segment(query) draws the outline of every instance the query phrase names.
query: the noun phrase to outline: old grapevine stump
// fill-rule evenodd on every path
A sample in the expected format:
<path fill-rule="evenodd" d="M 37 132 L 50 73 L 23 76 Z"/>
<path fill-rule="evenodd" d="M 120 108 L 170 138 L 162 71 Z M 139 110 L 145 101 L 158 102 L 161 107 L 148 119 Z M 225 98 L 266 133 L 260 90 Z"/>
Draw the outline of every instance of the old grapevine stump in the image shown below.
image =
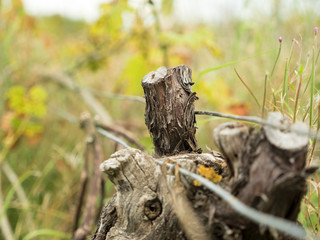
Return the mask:
<path fill-rule="evenodd" d="M 191 77 L 191 69 L 183 65 L 170 69 L 166 69 L 165 67 L 161 67 L 155 71 L 150 73 L 143 78 L 142 83 L 146 100 L 146 108 L 145 121 L 151 135 L 152 135 L 155 149 L 155 153 L 159 156 L 167 155 L 171 155 L 187 151 L 188 152 L 193 152 L 200 151 L 197 147 L 197 142 L 195 136 L 196 129 L 195 126 L 194 102 L 197 98 L 195 94 L 191 90 L 191 86 L 193 85 Z"/>
<path fill-rule="evenodd" d="M 221 125 L 214 130 L 214 138 L 217 146 L 224 155 L 224 160 L 218 152 L 200 154 L 195 137 L 195 122 L 193 101 L 197 98 L 191 90 L 191 70 L 184 65 L 171 69 L 161 68 L 147 75 L 142 82 L 146 99 L 146 124 L 153 139 L 157 158 L 133 148 L 120 150 L 114 154 L 99 167 L 114 184 L 117 192 L 104 208 L 92 239 L 144 239 L 148 240 L 167 239 L 286 239 L 286 236 L 264 226 L 259 226 L 240 215 L 214 194 L 190 178 L 176 174 L 173 168 L 167 171 L 156 163 L 155 159 L 172 162 L 192 172 L 203 174 L 203 169 L 210 175 L 205 175 L 248 205 L 261 211 L 296 222 L 301 200 L 306 191 L 305 180 L 311 169 L 304 169 L 309 138 L 286 130 L 292 125 L 287 118 L 279 113 L 270 113 L 267 120 L 281 126 L 281 130 L 265 126 L 258 132 L 234 121 Z M 296 123 L 294 127 L 307 128 L 301 123 Z"/>

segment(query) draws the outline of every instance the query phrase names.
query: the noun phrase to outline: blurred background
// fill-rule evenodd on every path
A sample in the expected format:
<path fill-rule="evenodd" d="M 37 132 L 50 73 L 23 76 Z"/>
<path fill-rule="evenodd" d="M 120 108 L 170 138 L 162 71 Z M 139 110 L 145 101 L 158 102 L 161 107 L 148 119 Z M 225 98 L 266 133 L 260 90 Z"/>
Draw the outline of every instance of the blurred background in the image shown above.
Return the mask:
<path fill-rule="evenodd" d="M 241 115 L 265 116 L 267 111 L 280 111 L 287 114 L 294 120 L 303 121 L 313 129 L 319 129 L 318 107 L 320 98 L 317 91 L 320 87 L 318 60 L 319 55 L 317 27 L 320 23 L 320 2 L 316 0 L 272 0 L 268 1 L 240 0 L 128 0 L 118 1 L 58 0 L 52 1 L 30 0 L 0 0 L 0 176 L 0 239 L 8 239 L 4 229 L 10 230 L 14 239 L 70 239 L 80 186 L 79 181 L 83 165 L 85 133 L 79 127 L 78 121 L 81 112 L 88 111 L 95 115 L 94 103 L 100 103 L 110 122 L 133 133 L 149 154 L 153 152 L 151 140 L 144 122 L 144 107 L 141 80 L 148 73 L 163 65 L 169 68 L 184 64 L 192 68 L 195 84 L 193 89 L 197 94 L 196 110 L 208 110 Z M 309 192 L 303 202 L 299 221 L 314 232 L 319 232 L 319 181 L 316 173 L 309 181 Z M 212 134 L 213 127 L 228 120 L 197 116 L 199 147 L 206 151 L 206 146 L 215 149 Z M 320 164 L 316 141 L 310 141 L 310 148 L 307 165 Z M 105 159 L 121 147 L 107 139 L 102 139 Z M 107 180 L 105 187 L 106 194 L 105 203 L 111 197 L 114 191 L 111 183 Z"/>

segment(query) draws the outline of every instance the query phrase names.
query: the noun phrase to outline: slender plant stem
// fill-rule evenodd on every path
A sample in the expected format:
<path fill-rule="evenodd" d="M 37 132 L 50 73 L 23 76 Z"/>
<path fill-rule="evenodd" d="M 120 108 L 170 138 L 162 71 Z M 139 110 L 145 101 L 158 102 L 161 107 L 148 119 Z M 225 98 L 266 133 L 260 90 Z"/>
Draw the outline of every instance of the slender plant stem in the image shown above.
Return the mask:
<path fill-rule="evenodd" d="M 280 41 L 278 53 L 274 64 L 271 72 L 270 77 L 272 77 L 276 66 L 281 52 L 282 46 L 281 42 L 282 43 L 281 41 Z"/>
<path fill-rule="evenodd" d="M 310 166 L 311 165 L 314 153 L 317 140 L 318 139 L 314 139 L 312 144 L 312 148 L 309 158 L 308 162 L 308 166 Z M 320 127 L 320 103 L 318 106 L 318 115 L 317 128 L 316 133 L 318 134 Z"/>
<path fill-rule="evenodd" d="M 302 79 L 302 72 L 299 77 L 298 87 L 297 90 L 295 100 L 295 105 L 294 109 L 293 122 L 297 121 L 296 120 L 296 116 L 298 107 L 299 97 L 301 87 Z"/>
<path fill-rule="evenodd" d="M 259 107 L 260 109 L 261 107 L 261 106 L 258 101 L 251 89 L 249 87 L 242 78 L 239 74 L 235 68 L 234 70 L 240 80 L 247 89 L 252 97 L 253 97 L 255 101 Z"/>
<path fill-rule="evenodd" d="M 315 69 L 315 53 L 313 48 L 312 66 L 311 74 L 310 79 L 310 102 L 309 107 L 310 105 L 309 114 L 309 125 L 311 128 L 312 124 L 313 110 L 313 105 L 314 89 L 314 85 Z"/>
<path fill-rule="evenodd" d="M 318 219 L 317 224 L 319 228 L 320 224 L 320 219 L 319 215 L 320 205 L 320 191 L 319 178 L 317 172 L 314 173 L 317 189 L 317 192 L 316 190 L 318 197 L 318 208 L 316 212 L 318 216 L 317 215 Z"/>
<path fill-rule="evenodd" d="M 264 119 L 265 107 L 266 96 L 266 92 L 267 84 L 268 75 L 266 72 L 264 83 L 264 90 L 263 101 L 262 108 L 262 112 L 261 116 L 263 120 Z"/>

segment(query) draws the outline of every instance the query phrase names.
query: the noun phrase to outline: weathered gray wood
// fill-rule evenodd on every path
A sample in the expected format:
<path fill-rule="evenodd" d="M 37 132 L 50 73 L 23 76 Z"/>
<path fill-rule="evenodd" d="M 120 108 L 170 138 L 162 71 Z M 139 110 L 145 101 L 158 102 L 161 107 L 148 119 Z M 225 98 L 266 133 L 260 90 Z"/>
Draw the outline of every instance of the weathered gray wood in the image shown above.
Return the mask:
<path fill-rule="evenodd" d="M 241 156 L 239 156 L 248 135 L 248 128 L 240 123 L 234 122 L 228 122 L 218 126 L 214 131 L 214 137 L 215 143 L 223 155 L 224 155 L 230 171 L 230 175 L 236 178 L 238 177 L 238 171 L 241 166 L 240 160 Z"/>
<path fill-rule="evenodd" d="M 294 151 L 298 151 L 306 147 L 308 143 L 308 136 L 299 134 L 286 130 L 291 124 L 289 119 L 287 116 L 283 116 L 280 112 L 273 112 L 268 114 L 267 120 L 272 123 L 276 124 L 280 124 L 284 126 L 283 130 L 278 129 L 267 126 L 264 127 L 266 137 L 271 144 L 279 149 L 283 150 Z M 296 122 L 292 127 L 299 130 L 307 132 L 309 128 L 304 124 L 300 122 Z"/>
<path fill-rule="evenodd" d="M 155 152 L 158 156 L 177 154 L 183 152 L 199 152 L 195 135 L 196 130 L 195 126 L 194 101 L 197 99 L 196 94 L 191 91 L 191 86 L 193 85 L 191 77 L 191 69 L 183 65 L 174 68 L 168 69 L 161 67 L 155 71 L 148 74 L 142 79 L 142 86 L 144 90 L 146 101 L 146 106 L 145 121 L 153 140 Z"/>
<path fill-rule="evenodd" d="M 231 185 L 234 194 L 244 203 L 257 209 L 289 220 L 296 221 L 299 212 L 301 200 L 306 191 L 306 175 L 305 165 L 307 153 L 308 139 L 304 136 L 283 130 L 279 130 L 269 127 L 264 127 L 261 131 L 257 132 L 251 131 L 247 138 L 244 140 L 241 134 L 237 137 L 234 133 L 230 132 L 230 141 L 220 142 L 219 148 L 223 150 L 238 142 L 243 142 L 242 146 L 239 145 L 237 165 L 232 166 L 241 169 L 241 173 Z M 234 220 L 229 220 L 230 216 L 237 216 L 237 213 L 230 211 L 220 212 L 223 221 L 236 228 L 237 225 L 243 227 L 242 235 L 247 239 L 273 239 L 277 237 L 265 228 L 258 229 L 259 227 L 245 219 L 238 217 Z M 279 113 L 270 113 L 267 120 L 277 124 L 292 125 L 287 117 Z M 295 123 L 293 127 L 307 128 L 303 123 Z M 222 138 L 227 139 L 226 136 L 215 136 L 215 138 Z M 214 131 L 219 135 L 223 131 Z"/>
<path fill-rule="evenodd" d="M 107 174 L 110 180 L 114 183 L 117 193 L 114 205 L 116 209 L 117 220 L 113 227 L 107 233 L 107 239 L 186 239 L 183 232 L 178 224 L 178 220 L 172 207 L 171 190 L 174 185 L 174 177 L 170 171 L 164 176 L 159 165 L 155 163 L 154 158 L 136 149 L 123 149 L 114 154 L 100 166 L 100 169 Z M 190 155 L 175 156 L 169 160 L 180 163 L 185 168 L 195 172 L 198 166 L 195 162 L 212 165 L 216 160 L 214 156 L 210 154 L 204 154 L 200 155 L 192 154 Z"/>
<path fill-rule="evenodd" d="M 194 173 L 200 173 L 201 166 L 221 176 L 221 181 L 216 183 L 230 192 L 246 204 L 257 209 L 296 222 L 301 200 L 306 191 L 306 178 L 315 169 L 306 169 L 305 164 L 308 145 L 308 140 L 305 136 L 297 135 L 287 130 L 291 127 L 307 128 L 301 123 L 291 124 L 287 118 L 278 113 L 269 114 L 268 120 L 277 124 L 285 124 L 281 131 L 265 126 L 259 132 L 238 123 L 229 123 L 219 126 L 214 132 L 214 140 L 227 161 L 217 152 L 199 154 L 195 138 L 194 100 L 195 96 L 191 89 L 191 70 L 183 65 L 172 69 L 161 68 L 147 75 L 142 82 L 146 98 L 146 124 L 154 140 L 155 151 L 162 161 L 170 161 Z M 101 169 L 115 185 L 117 191 L 113 201 L 106 206 L 93 239 L 143 239 L 147 240 L 168 239 L 291 239 L 265 227 L 258 226 L 240 215 L 212 192 L 195 182 L 191 178 L 176 174 L 174 169 L 165 171 L 155 162 L 155 158 L 133 148 L 118 151 L 101 165 Z M 112 212 L 112 217 L 108 218 L 106 212 Z M 96 237 L 101 233 L 103 238 Z"/>
<path fill-rule="evenodd" d="M 100 216 L 99 221 L 97 225 L 97 228 L 95 232 L 92 237 L 92 239 L 99 240 L 105 240 L 107 234 L 110 230 L 115 224 L 117 220 L 117 214 L 115 204 L 115 200 L 117 196 L 117 194 L 114 194 L 112 198 L 106 205 L 102 211 L 101 215 Z"/>

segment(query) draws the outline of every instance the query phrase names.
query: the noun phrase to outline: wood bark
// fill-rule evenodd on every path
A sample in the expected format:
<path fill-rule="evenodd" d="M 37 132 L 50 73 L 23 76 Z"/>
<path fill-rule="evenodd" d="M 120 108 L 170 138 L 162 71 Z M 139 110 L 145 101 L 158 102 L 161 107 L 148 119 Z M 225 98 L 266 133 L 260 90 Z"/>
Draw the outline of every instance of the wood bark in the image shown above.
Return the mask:
<path fill-rule="evenodd" d="M 213 151 L 200 154 L 195 137 L 195 119 L 193 102 L 196 98 L 191 91 L 191 70 L 183 65 L 173 69 L 161 68 L 147 75 L 142 82 L 146 99 L 146 124 L 154 141 L 156 156 L 151 156 L 139 150 L 131 148 L 117 151 L 99 167 L 114 184 L 117 192 L 103 210 L 97 229 L 92 239 L 156 239 L 290 239 L 290 238 L 265 226 L 260 226 L 243 217 L 210 191 L 189 177 L 179 174 L 173 169 L 166 170 L 155 162 L 156 159 L 166 162 L 172 162 L 185 169 L 194 173 L 203 174 L 199 169 L 203 168 L 220 177 L 216 183 L 233 194 L 245 204 L 263 212 L 296 222 L 301 200 L 306 191 L 306 178 L 315 169 L 306 169 L 305 165 L 308 146 L 308 138 L 286 130 L 292 125 L 287 117 L 279 113 L 270 113 L 267 120 L 282 126 L 281 130 L 269 127 L 263 127 L 258 131 L 236 122 L 231 122 L 218 126 L 213 133 L 213 137 L 221 153 Z M 303 123 L 295 123 L 293 127 L 307 128 Z M 205 176 L 213 181 L 210 176 Z"/>
<path fill-rule="evenodd" d="M 161 67 L 155 71 L 150 73 L 143 78 L 142 82 L 142 86 L 144 90 L 146 101 L 146 106 L 145 121 L 150 133 L 152 136 L 155 149 L 155 153 L 159 156 L 177 154 L 183 152 L 199 152 L 195 136 L 196 130 L 195 126 L 194 103 L 197 98 L 195 93 L 191 91 L 191 86 L 193 85 L 191 75 L 191 69 L 183 65 L 174 68 L 168 69 Z"/>

